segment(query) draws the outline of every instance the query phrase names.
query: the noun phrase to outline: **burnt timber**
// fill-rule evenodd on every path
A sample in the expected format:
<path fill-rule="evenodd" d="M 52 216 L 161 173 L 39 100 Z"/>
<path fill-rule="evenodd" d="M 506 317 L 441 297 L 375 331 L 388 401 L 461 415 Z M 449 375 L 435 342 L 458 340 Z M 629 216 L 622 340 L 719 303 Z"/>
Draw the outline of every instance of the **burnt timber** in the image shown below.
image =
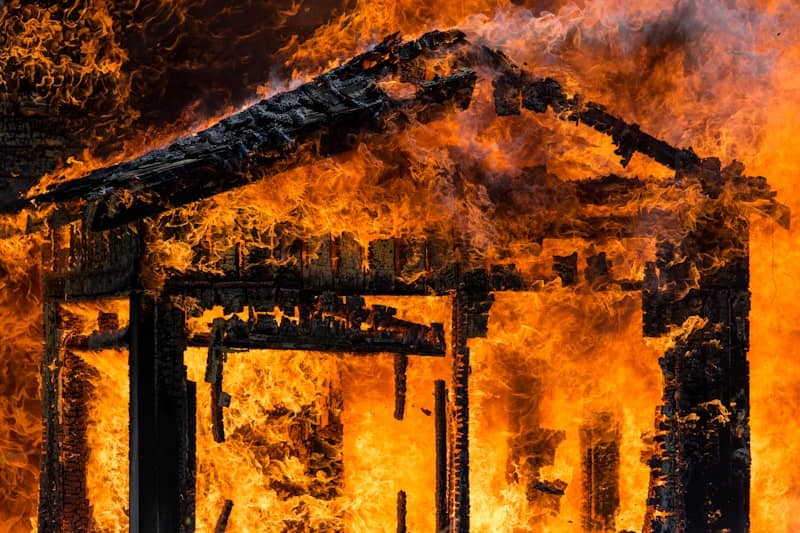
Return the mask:
<path fill-rule="evenodd" d="M 208 346 L 210 342 L 226 349 L 239 349 L 306 350 L 355 353 L 389 353 L 443 356 L 445 352 L 443 324 L 436 323 L 426 326 L 395 318 L 396 309 L 375 304 L 371 310 L 365 309 L 363 298 L 357 297 L 342 298 L 330 293 L 324 293 L 320 296 L 306 300 L 307 305 L 301 306 L 300 315 L 295 321 L 285 315 L 278 322 L 272 312 L 259 312 L 250 307 L 250 319 L 246 322 L 235 315 L 228 320 L 216 319 L 210 337 L 202 333 L 189 338 L 189 346 Z M 207 375 L 206 379 L 211 384 L 214 378 Z"/>
<path fill-rule="evenodd" d="M 587 125 L 611 137 L 625 167 L 637 151 L 675 171 L 676 177 L 696 179 L 710 198 L 718 198 L 723 190 L 731 191 L 737 201 L 760 200 L 755 208 L 787 226 L 789 210 L 777 202 L 765 178 L 744 176 L 742 164 L 734 163 L 723 169 L 716 158 L 701 158 L 690 149 L 678 149 L 607 112 L 603 105 L 565 94 L 557 80 L 537 78 L 519 67 L 501 52 L 470 44 L 462 31 L 431 31 L 415 41 L 404 42 L 394 34 L 372 49 L 295 90 L 273 96 L 227 118 L 205 130 L 133 160 L 96 171 L 81 179 L 64 182 L 41 194 L 4 203 L 0 212 L 9 213 L 40 205 L 57 203 L 66 206 L 49 221 L 51 226 L 67 223 L 82 213 L 92 230 L 110 229 L 250 183 L 254 175 L 262 177 L 298 164 L 300 152 L 312 146 L 316 158 L 355 148 L 362 133 L 387 131 L 389 123 L 400 127 L 412 120 L 424 121 L 454 108 L 468 109 L 478 75 L 472 67 L 490 65 L 498 75 L 493 81 L 496 113 L 500 116 L 520 114 L 520 107 L 540 114 L 551 108 L 560 119 Z M 440 57 L 444 54 L 457 67 L 451 75 L 427 81 L 414 75 L 416 62 L 431 55 Z M 417 94 L 408 100 L 394 100 L 377 83 L 392 76 L 418 86 Z"/>
<path fill-rule="evenodd" d="M 197 134 L 139 158 L 60 185 L 43 194 L 3 205 L 5 213 L 55 203 L 58 208 L 49 220 L 51 249 L 44 296 L 46 348 L 42 364 L 44 443 L 39 520 L 40 531 L 63 531 L 76 519 L 64 511 L 66 483 L 80 483 L 80 467 L 61 463 L 62 447 L 80 443 L 80 415 L 75 419 L 74 436 L 64 439 L 59 414 L 69 413 L 69 399 L 59 397 L 59 385 L 71 367 L 59 348 L 58 301 L 129 296 L 132 325 L 109 339 L 86 339 L 85 347 L 104 342 L 129 345 L 131 377 L 131 532 L 194 531 L 195 384 L 187 380 L 182 353 L 187 345 L 213 345 L 211 336 L 186 337 L 186 316 L 222 305 L 226 313 L 253 312 L 250 321 L 229 319 L 217 344 L 225 349 L 286 348 L 346 352 L 442 355 L 445 333 L 434 325 L 404 323 L 384 309 L 371 333 L 355 337 L 350 304 L 365 295 L 454 295 L 452 396 L 436 384 L 437 523 L 463 533 L 469 532 L 469 339 L 486 335 L 492 292 L 530 289 L 558 278 L 563 287 L 630 290 L 643 292 L 644 335 L 656 336 L 696 315 L 706 322 L 661 357 L 666 386 L 657 421 L 658 452 L 652 459 L 647 525 L 654 533 L 673 533 L 711 530 L 748 531 L 749 453 L 747 214 L 755 210 L 787 226 L 788 214 L 762 177 L 748 177 L 737 163 L 722 168 L 718 160 L 675 148 L 606 111 L 602 106 L 566 94 L 555 80 L 534 78 L 500 53 L 470 45 L 459 31 L 434 32 L 404 44 L 396 35 L 313 82 L 261 102 Z M 221 275 L 196 272 L 169 276 L 157 297 L 142 270 L 147 257 L 147 217 L 248 183 L 254 178 L 294 166 L 305 149 L 318 158 L 353 148 L 362 139 L 411 122 L 469 106 L 477 75 L 468 63 L 489 60 L 497 74 L 493 94 L 498 115 L 553 111 L 558 118 L 584 124 L 612 137 L 624 166 L 637 151 L 674 170 L 674 177 L 659 182 L 615 177 L 552 184 L 536 193 L 575 206 L 566 223 L 563 211 L 546 212 L 547 223 L 531 232 L 530 240 L 578 238 L 593 242 L 642 236 L 659 238 L 658 253 L 641 280 L 616 280 L 602 251 L 590 257 L 582 271 L 576 254 L 554 257 L 552 278 L 526 280 L 512 265 L 478 265 L 456 259 L 464 256 L 459 237 L 423 236 L 377 240 L 364 248 L 342 236 L 319 236 L 323 250 L 316 259 L 303 256 L 308 243 L 290 242 L 282 266 L 267 265 L 245 252 L 233 254 L 236 264 Z M 642 208 L 634 215 L 591 216 L 585 206 L 620 206 L 648 191 L 697 185 L 706 197 L 705 222 L 674 240 L 660 234 L 681 224 L 668 210 Z M 615 434 L 598 439 L 587 429 L 585 470 L 596 499 L 586 502 L 585 514 L 592 527 L 607 527 L 616 502 L 607 480 L 613 478 Z M 415 59 L 452 53 L 462 65 L 449 76 L 426 81 L 414 74 Z M 538 479 L 537 465 L 531 465 L 528 496 L 558 501 L 565 489 L 563 482 Z M 417 95 L 407 100 L 392 100 L 376 83 L 391 74 L 418 85 Z M 300 311 L 297 325 L 270 320 L 269 311 L 275 307 Z M 709 268 L 702 260 L 707 248 L 719 253 L 725 263 Z M 548 447 L 561 436 L 538 428 Z M 424 262 L 412 261 L 409 246 L 423 250 Z M 231 509 L 227 501 L 219 518 L 223 528 Z M 702 273 L 698 282 L 690 276 L 694 266 Z M 65 392 L 80 395 L 82 386 Z"/>

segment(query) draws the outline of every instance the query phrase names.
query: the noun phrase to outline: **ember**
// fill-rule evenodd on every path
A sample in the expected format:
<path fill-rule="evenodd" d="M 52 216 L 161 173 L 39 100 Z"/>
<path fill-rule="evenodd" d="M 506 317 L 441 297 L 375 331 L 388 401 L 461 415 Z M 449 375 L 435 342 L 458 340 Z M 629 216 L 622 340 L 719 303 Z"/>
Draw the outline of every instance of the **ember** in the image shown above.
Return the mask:
<path fill-rule="evenodd" d="M 588 2 L 469 0 L 448 4 L 266 0 L 233 6 L 215 0 L 77 1 L 72 3 L 0 2 L 0 252 L 3 359 L 0 365 L 0 528 L 4 531 L 269 532 L 334 531 L 575 532 L 790 532 L 800 527 L 800 480 L 796 479 L 793 413 L 800 404 L 792 354 L 796 252 L 792 171 L 800 162 L 790 148 L 800 104 L 795 78 L 800 68 L 800 20 L 791 2 Z"/>

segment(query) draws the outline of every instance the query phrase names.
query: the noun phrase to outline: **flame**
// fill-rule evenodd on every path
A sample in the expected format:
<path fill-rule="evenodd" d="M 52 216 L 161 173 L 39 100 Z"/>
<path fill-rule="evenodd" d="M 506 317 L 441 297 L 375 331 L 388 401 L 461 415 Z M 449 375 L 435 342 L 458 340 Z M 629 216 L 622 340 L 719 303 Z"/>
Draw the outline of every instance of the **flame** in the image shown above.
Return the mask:
<path fill-rule="evenodd" d="M 167 83 L 204 68 L 201 60 L 169 63 L 192 33 L 215 35 L 193 10 L 208 6 L 199 1 L 158 1 L 143 12 L 137 2 L 89 0 L 45 8 L 12 0 L 0 9 L 0 88 L 11 94 L 27 94 L 28 112 L 43 106 L 91 117 L 76 132 L 88 147 L 39 182 L 31 194 L 99 167 L 124 160 L 206 126 L 253 101 L 305 81 L 398 30 L 408 39 L 434 27 L 462 27 L 471 42 L 496 47 L 537 75 L 557 77 L 570 93 L 579 92 L 675 145 L 744 162 L 752 173 L 765 175 L 797 214 L 800 156 L 793 148 L 800 114 L 800 20 L 792 1 L 542 2 L 550 11 L 530 9 L 503 0 L 467 0 L 426 5 L 411 1 L 355 0 L 303 35 L 290 28 L 312 7 L 299 1 L 278 9 L 274 31 L 286 31 L 279 54 L 289 75 L 259 64 L 258 80 L 235 79 L 252 90 L 249 96 L 221 87 L 150 110 L 135 94 L 173 95 Z M 230 250 L 243 243 L 268 249 L 293 241 L 350 232 L 361 245 L 377 238 L 463 234 L 476 267 L 493 262 L 514 263 L 527 278 L 540 279 L 554 253 L 588 252 L 582 242 L 532 243 L 541 211 L 552 210 L 567 220 L 576 215 L 571 206 L 541 198 L 537 184 L 608 174 L 660 178 L 669 172 L 639 155 L 623 170 L 608 138 L 587 128 L 560 122 L 550 114 L 497 118 L 493 110 L 491 76 L 486 68 L 470 109 L 359 144 L 353 151 L 267 177 L 251 185 L 158 217 L 150 234 L 149 269 L 156 286 L 173 272 L 222 273 Z M 582 521 L 581 429 L 606 412 L 617 429 L 621 472 L 616 527 L 640 530 L 647 484 L 648 435 L 662 390 L 656 357 L 676 339 L 699 325 L 693 318 L 668 336 L 640 345 L 640 301 L 614 287 L 599 294 L 564 289 L 553 279 L 534 294 L 497 296 L 486 340 L 474 340 L 473 481 L 473 523 L 476 530 L 573 531 Z M 211 407 L 200 379 L 205 353 L 189 349 L 185 358 L 198 387 L 198 527 L 212 528 L 225 497 L 235 500 L 229 531 L 279 529 L 300 515 L 314 524 L 343 524 L 353 530 L 391 530 L 396 489 L 408 491 L 412 528 L 430 530 L 430 420 L 413 408 L 405 422 L 391 420 L 391 363 L 380 356 L 338 359 L 320 354 L 252 353 L 231 355 L 224 385 L 234 398 L 227 414 L 231 440 L 214 445 L 204 416 Z M 752 532 L 797 531 L 800 483 L 793 461 L 800 451 L 793 415 L 800 407 L 800 371 L 793 356 L 800 308 L 793 299 L 800 246 L 797 235 L 756 220 L 751 231 Z M 0 530 L 28 531 L 35 511 L 40 429 L 36 389 L 42 329 L 37 235 L 0 240 L 0 314 L 2 318 L 0 378 Z M 311 479 L 298 457 L 263 455 L 254 443 L 277 447 L 297 423 L 319 424 L 324 390 L 344 390 L 344 485 L 336 496 L 326 500 L 307 496 L 312 484 L 337 485 L 333 479 Z M 541 427 L 565 432 L 552 461 L 534 473 L 519 466 L 508 405 L 518 393 L 507 382 L 517 372 L 546 384 L 537 418 Z M 700 190 L 663 189 L 651 184 L 630 204 L 613 208 L 620 213 L 655 207 L 673 210 L 687 228 L 703 213 Z M 602 242 L 622 279 L 640 280 L 654 243 Z M 413 360 L 409 372 L 412 403 L 429 406 L 431 381 L 446 374 L 446 360 Z M 96 391 L 110 408 L 127 401 L 102 384 L 124 380 L 112 358 L 92 353 L 92 365 L 101 371 Z M 563 497 L 530 502 L 524 484 L 533 477 L 566 483 Z M 261 29 L 223 34 L 234 55 L 265 38 Z M 135 33 L 164 35 L 151 64 L 136 55 Z M 297 487 L 298 494 L 285 499 L 279 489 L 264 490 L 265 480 L 279 478 Z M 246 19 L 240 8 L 229 7 L 215 14 L 222 20 Z M 115 503 L 102 503 L 96 492 L 95 509 L 121 509 L 117 490 Z M 219 73 L 230 55 L 221 53 L 207 72 Z M 5 222 L 9 230 L 25 230 L 23 217 Z M 118 425 L 122 411 L 108 410 L 106 423 Z M 442 310 L 423 306 L 422 323 Z M 407 458 L 407 472 L 395 472 L 397 458 Z M 381 441 L 382 435 L 407 434 L 407 440 Z M 391 94 L 403 95 L 407 87 L 386 85 Z M 174 120 L 165 125 L 152 118 L 160 112 Z M 121 484 L 124 467 L 108 473 Z"/>
<path fill-rule="evenodd" d="M 127 350 L 105 350 L 98 352 L 86 352 L 80 357 L 98 372 L 93 382 L 92 405 L 87 432 L 90 451 L 86 474 L 87 493 L 92 506 L 93 527 L 97 530 L 120 533 L 128 530 L 129 467 L 128 462 L 128 405 L 129 399 Z"/>
<path fill-rule="evenodd" d="M 0 529 L 13 533 L 30 531 L 33 525 L 38 497 L 38 475 L 41 440 L 41 419 L 39 403 L 39 363 L 42 344 L 40 340 L 43 333 L 38 269 L 29 269 L 29 257 L 35 257 L 39 250 L 37 238 L 28 237 L 11 241 L 0 239 L 0 288 L 0 316 L 5 326 L 0 334 L 0 434 Z"/>
<path fill-rule="evenodd" d="M 618 426 L 619 472 L 619 509 L 615 516 L 615 530 L 641 530 L 650 471 L 645 462 L 651 454 L 644 436 L 653 431 L 653 413 L 660 397 L 661 372 L 657 362 L 658 354 L 641 340 L 640 296 L 613 293 L 578 293 L 564 289 L 526 294 L 497 293 L 490 316 L 489 337 L 470 341 L 473 370 L 471 422 L 472 469 L 472 527 L 478 531 L 524 531 L 573 532 L 584 519 L 583 456 L 586 451 L 579 435 L 589 427 L 599 431 Z M 563 487 L 563 496 L 553 496 L 545 490 L 528 487 Z M 601 425 L 594 419 L 599 415 L 606 416 Z"/>
<path fill-rule="evenodd" d="M 347 356 L 341 361 L 345 409 L 343 413 L 345 474 L 344 506 L 346 532 L 392 531 L 396 529 L 396 498 L 399 490 L 407 493 L 407 526 L 410 531 L 431 531 L 436 529 L 434 494 L 435 483 L 434 426 L 434 380 L 449 378 L 452 365 L 451 355 L 445 358 L 409 357 L 405 416 L 401 422 L 394 418 L 394 384 L 392 355 L 380 354 L 366 357 Z M 395 307 L 399 318 L 419 323 L 441 322 L 449 327 L 451 298 L 417 297 L 370 297 L 366 305 L 379 304 Z"/>
<path fill-rule="evenodd" d="M 232 396 L 230 408 L 225 409 L 226 442 L 215 443 L 211 434 L 210 413 L 210 392 L 207 384 L 202 383 L 206 356 L 204 350 L 192 348 L 185 353 L 190 379 L 197 381 L 197 499 L 196 522 L 199 532 L 213 529 L 226 498 L 234 503 L 227 531 L 283 531 L 292 524 L 304 523 L 311 527 L 335 527 L 340 524 L 338 498 L 320 497 L 322 493 L 337 492 L 336 479 L 327 478 L 322 470 L 308 475 L 310 461 L 320 461 L 320 457 L 310 457 L 303 447 L 301 433 L 308 427 L 326 424 L 325 391 L 337 387 L 335 358 L 324 354 L 258 351 L 230 354 L 224 372 L 224 389 Z"/>
<path fill-rule="evenodd" d="M 121 532 L 128 529 L 129 444 L 128 440 L 129 416 L 129 387 L 127 350 L 119 349 L 73 351 L 90 368 L 88 373 L 91 390 L 89 394 L 89 411 L 87 423 L 87 440 L 89 454 L 86 465 L 86 482 L 87 496 L 90 502 L 93 528 L 98 531 Z M 62 305 L 60 311 L 65 332 L 64 342 L 69 346 L 69 341 L 77 336 L 89 336 L 101 327 L 126 328 L 129 324 L 129 306 L 126 298 L 88 303 L 72 303 Z M 99 325 L 104 315 L 115 324 Z"/>
<path fill-rule="evenodd" d="M 340 527 L 357 533 L 394 528 L 396 491 L 405 489 L 409 495 L 408 526 L 418 530 L 433 528 L 434 456 L 430 443 L 433 438 L 433 380 L 447 377 L 451 362 L 443 358 L 415 358 L 409 363 L 406 419 L 394 421 L 392 355 L 357 356 L 348 354 L 338 357 L 320 353 L 253 350 L 245 353 L 229 353 L 224 372 L 223 387 L 232 397 L 230 408 L 225 409 L 226 441 L 214 443 L 210 426 L 210 394 L 202 380 L 206 358 L 205 351 L 193 347 L 185 353 L 190 379 L 198 381 L 198 427 L 197 530 L 213 528 L 225 499 L 234 501 L 228 531 L 282 531 L 299 522 L 310 528 Z M 366 304 L 398 305 L 398 318 L 414 321 L 447 321 L 449 298 L 415 297 L 401 298 L 371 297 Z M 311 427 L 311 440 L 318 437 L 312 432 L 339 431 L 338 449 L 328 451 L 338 462 L 344 461 L 344 470 L 336 479 L 323 469 L 314 471 L 313 464 L 325 461 L 298 441 L 298 427 Z M 191 331 L 202 331 L 202 323 L 222 313 L 220 307 L 189 323 Z M 402 455 L 408 468 L 396 470 L 396 459 Z M 388 427 L 399 433 L 397 439 L 385 440 Z M 339 395 L 342 406 L 330 401 Z"/>

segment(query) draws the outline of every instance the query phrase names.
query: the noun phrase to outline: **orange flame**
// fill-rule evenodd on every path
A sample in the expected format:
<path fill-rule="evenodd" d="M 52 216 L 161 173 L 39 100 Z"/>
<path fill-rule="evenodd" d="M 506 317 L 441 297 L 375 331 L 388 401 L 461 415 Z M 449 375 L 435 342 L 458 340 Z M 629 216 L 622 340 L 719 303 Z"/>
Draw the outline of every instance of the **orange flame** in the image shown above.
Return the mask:
<path fill-rule="evenodd" d="M 410 1 L 358 0 L 306 37 L 289 38 L 282 51 L 293 80 L 260 78 L 259 98 L 307 79 L 398 30 L 409 38 L 437 26 L 463 28 L 472 42 L 498 48 L 536 74 L 557 77 L 571 93 L 580 92 L 671 143 L 744 163 L 755 173 L 766 175 L 797 214 L 799 154 L 793 149 L 800 112 L 800 17 L 790 0 L 719 2 L 547 2 L 550 12 L 539 12 L 500 0 L 473 0 L 425 5 Z M 305 238 L 351 231 L 362 245 L 380 237 L 462 233 L 479 252 L 475 262 L 514 262 L 527 277 L 536 277 L 548 264 L 551 253 L 569 253 L 582 245 L 537 243 L 527 239 L 544 205 L 530 182 L 557 177 L 570 180 L 614 172 L 624 176 L 663 176 L 666 170 L 637 155 L 627 169 L 620 169 L 610 141 L 595 131 L 557 121 L 551 115 L 495 118 L 487 72 L 470 109 L 357 147 L 353 152 L 307 165 L 159 218 L 150 236 L 152 274 L 161 280 L 172 271 L 220 272 L 229 249 L 244 241 L 271 248 L 284 237 Z M 541 531 L 574 531 L 581 519 L 581 430 L 599 413 L 610 413 L 619 434 L 621 481 L 616 528 L 641 529 L 648 470 L 641 464 L 661 387 L 657 358 L 671 337 L 640 343 L 639 300 L 615 290 L 597 294 L 564 291 L 555 282 L 534 294 L 497 296 L 488 339 L 471 342 L 474 351 L 473 496 L 474 527 L 479 530 L 532 530 L 528 517 L 542 515 Z M 343 361 L 316 354 L 251 353 L 232 356 L 225 386 L 232 394 L 230 443 L 212 445 L 204 415 L 209 408 L 202 384 L 198 387 L 198 526 L 211 528 L 226 497 L 236 500 L 229 530 L 278 530 L 299 515 L 313 523 L 345 524 L 354 531 L 391 529 L 395 489 L 408 489 L 413 529 L 430 529 L 430 501 L 417 503 L 430 485 L 427 418 L 415 410 L 407 422 L 395 423 L 387 414 L 389 365 L 377 356 Z M 145 151 L 208 124 L 242 105 L 241 100 L 208 113 L 201 99 L 186 108 L 175 124 L 150 126 L 145 135 L 127 137 L 114 157 L 99 149 L 120 131 L 142 131 L 130 86 L 148 71 L 126 71 L 130 55 L 116 35 L 129 3 L 98 0 L 44 8 L 9 1 L 0 14 L 0 87 L 9 92 L 30 92 L 32 103 L 81 111 L 94 118 L 83 134 L 91 148 L 40 182 L 37 189 Z M 800 307 L 794 301 L 800 245 L 796 231 L 787 232 L 756 221 L 750 245 L 753 297 L 751 362 L 753 483 L 752 530 L 757 533 L 797 531 L 800 483 L 793 461 L 800 451 L 793 415 L 800 407 L 799 370 L 793 357 Z M 0 240 L 0 315 L 3 319 L 0 406 L 0 530 L 28 531 L 35 508 L 40 431 L 36 389 L 41 326 L 38 271 L 39 237 Z M 325 501 L 306 495 L 311 484 L 334 484 L 332 479 L 311 479 L 297 456 L 260 455 L 259 447 L 285 443 L 297 417 L 318 424 L 321 391 L 333 387 L 335 373 L 344 392 L 344 455 L 346 462 L 343 493 Z M 514 372 L 547 384 L 537 416 L 541 427 L 566 432 L 551 463 L 538 468 L 541 479 L 567 483 L 557 516 L 551 504 L 530 501 L 523 485 L 533 474 L 511 461 L 515 439 L 508 408 L 516 393 L 507 383 Z M 620 211 L 654 205 L 674 210 L 689 227 L 702 211 L 700 191 L 652 188 Z M 603 242 L 625 279 L 640 279 L 653 243 Z M 200 2 L 157 2 L 143 30 L 167 20 L 183 25 Z M 420 407 L 430 404 L 426 384 L 447 369 L 415 359 L 408 373 Z M 268 476 L 279 476 L 299 491 L 295 496 L 262 488 Z M 185 358 L 196 381 L 205 355 L 190 349 Z M 120 382 L 119 369 L 94 359 L 103 379 Z M 303 14 L 306 4 L 297 1 L 281 13 L 281 24 Z M 118 406 L 126 400 L 99 385 L 100 402 Z M 408 457 L 408 474 L 393 472 L 390 457 Z M 409 442 L 381 442 L 381 435 L 408 432 Z M 689 321 L 672 336 L 684 334 L 697 324 Z M 165 48 L 176 49 L 181 38 L 172 35 Z M 569 205 L 556 206 L 565 219 L 572 215 Z M 425 308 L 424 323 L 442 310 Z M 22 230 L 22 217 L 7 224 Z"/>

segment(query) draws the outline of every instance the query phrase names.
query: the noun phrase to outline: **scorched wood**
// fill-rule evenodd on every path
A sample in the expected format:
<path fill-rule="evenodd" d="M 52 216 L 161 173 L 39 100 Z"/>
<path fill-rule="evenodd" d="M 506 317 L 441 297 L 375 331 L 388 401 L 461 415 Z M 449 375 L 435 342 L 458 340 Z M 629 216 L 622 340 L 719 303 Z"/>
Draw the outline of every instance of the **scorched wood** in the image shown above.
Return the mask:
<path fill-rule="evenodd" d="M 656 262 L 648 266 L 643 292 L 644 327 L 646 335 L 664 334 L 669 326 L 687 329 L 659 360 L 664 376 L 663 404 L 658 414 L 655 440 L 659 448 L 651 461 L 651 481 L 648 500 L 647 525 L 653 533 L 712 531 L 746 532 L 749 528 L 750 478 L 749 375 L 747 356 L 749 344 L 749 313 L 748 222 L 744 217 L 731 217 L 727 211 L 712 212 L 679 242 L 659 242 Z M 711 252 L 722 260 L 710 266 L 704 259 Z M 690 277 L 687 268 L 700 275 Z"/>
<path fill-rule="evenodd" d="M 342 297 L 329 293 L 324 293 L 307 300 L 300 306 L 300 315 L 295 318 L 293 306 L 287 306 L 293 314 L 281 316 L 279 323 L 275 314 L 271 312 L 252 312 L 247 322 L 235 316 L 224 321 L 224 336 L 220 345 L 227 349 L 254 349 L 305 350 L 329 352 L 368 353 L 386 353 L 443 356 L 445 352 L 445 345 L 443 325 L 437 322 L 427 326 L 395 318 L 396 309 L 374 304 L 370 310 L 365 307 L 363 298 L 355 296 Z M 197 333 L 188 340 L 191 346 L 209 346 L 212 340 L 208 334 Z"/>
<path fill-rule="evenodd" d="M 40 485 L 38 515 L 38 532 L 43 533 L 59 531 L 63 506 L 63 483 L 61 479 L 61 444 L 59 438 L 61 431 L 59 419 L 61 355 L 61 335 L 59 327 L 59 303 L 48 299 L 43 304 L 44 322 L 45 348 L 40 369 L 42 384 L 42 394 L 41 398 L 43 429 L 43 436 L 40 475 Z"/>
<path fill-rule="evenodd" d="M 407 378 L 408 356 L 405 354 L 395 354 L 394 359 L 395 397 L 395 402 L 394 419 L 403 421 L 405 410 L 407 387 Z"/>
<path fill-rule="evenodd" d="M 358 134 L 366 131 L 383 132 L 389 122 L 399 127 L 418 115 L 422 121 L 444 105 L 468 106 L 476 79 L 475 71 L 460 69 L 449 76 L 419 82 L 416 96 L 403 100 L 393 99 L 376 84 L 388 74 L 397 72 L 402 63 L 410 61 L 433 49 L 463 42 L 464 34 L 458 31 L 440 32 L 434 31 L 414 41 L 403 43 L 398 35 L 390 36 L 374 48 L 339 67 L 294 90 L 276 95 L 229 117 L 203 131 L 133 160 L 94 172 L 83 178 L 67 182 L 30 199 L 30 205 L 88 200 L 91 206 L 88 215 L 92 230 L 107 229 L 137 220 L 247 184 L 252 180 L 253 172 L 279 171 L 296 164 L 302 148 L 313 146 L 317 156 L 324 157 L 353 147 Z M 15 211 L 27 205 L 24 201 L 10 207 Z"/>
<path fill-rule="evenodd" d="M 520 114 L 521 108 L 540 113 L 552 109 L 559 118 L 587 125 L 611 137 L 625 167 L 637 151 L 676 171 L 668 185 L 686 187 L 686 181 L 699 183 L 704 194 L 713 199 L 726 196 L 746 209 L 758 210 L 788 227 L 789 211 L 777 201 L 765 178 L 744 176 L 744 167 L 736 161 L 722 169 L 719 159 L 699 156 L 690 149 L 677 148 L 606 111 L 605 107 L 577 96 L 568 96 L 553 78 L 539 78 L 520 68 L 501 52 L 469 44 L 461 32 L 454 30 L 446 32 L 432 31 L 417 40 L 403 43 L 397 35 L 390 36 L 376 47 L 295 90 L 276 95 L 227 118 L 205 130 L 133 160 L 96 171 L 83 178 L 61 184 L 40 195 L 4 204 L 2 212 L 17 212 L 22 209 L 55 202 L 61 206 L 49 220 L 50 227 L 67 222 L 80 214 L 73 204 L 88 201 L 86 217 L 92 230 L 108 229 L 229 190 L 297 164 L 304 147 L 312 150 L 312 157 L 324 157 L 356 146 L 359 133 L 394 130 L 407 124 L 410 118 L 425 121 L 450 108 L 468 108 L 477 76 L 471 68 L 457 68 L 450 76 L 424 80 L 424 58 L 435 53 L 440 58 L 451 59 L 453 65 L 488 67 L 496 72 L 493 95 L 498 116 Z M 415 97 L 399 100 L 391 98 L 377 83 L 390 77 L 418 85 Z"/>
<path fill-rule="evenodd" d="M 232 500 L 226 499 L 215 526 L 214 533 L 225 533 L 232 510 L 234 504 Z"/>
<path fill-rule="evenodd" d="M 407 533 L 407 526 L 406 522 L 407 512 L 407 496 L 405 491 L 401 490 L 397 492 L 397 530 L 396 528 L 397 533 Z"/>
<path fill-rule="evenodd" d="M 223 391 L 223 383 L 224 367 L 227 357 L 227 352 L 224 346 L 226 323 L 224 319 L 218 318 L 213 321 L 205 374 L 204 380 L 211 385 L 211 408 L 212 430 L 214 441 L 220 443 L 225 441 L 224 417 L 223 408 L 230 406 L 230 396 Z"/>
<path fill-rule="evenodd" d="M 435 409 L 434 421 L 435 427 L 435 466 L 436 478 L 435 495 L 437 532 L 449 531 L 450 525 L 450 519 L 448 505 L 449 500 L 448 473 L 448 460 L 447 400 L 446 381 L 437 379 L 434 383 Z"/>

